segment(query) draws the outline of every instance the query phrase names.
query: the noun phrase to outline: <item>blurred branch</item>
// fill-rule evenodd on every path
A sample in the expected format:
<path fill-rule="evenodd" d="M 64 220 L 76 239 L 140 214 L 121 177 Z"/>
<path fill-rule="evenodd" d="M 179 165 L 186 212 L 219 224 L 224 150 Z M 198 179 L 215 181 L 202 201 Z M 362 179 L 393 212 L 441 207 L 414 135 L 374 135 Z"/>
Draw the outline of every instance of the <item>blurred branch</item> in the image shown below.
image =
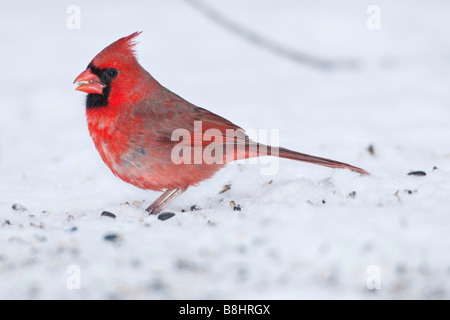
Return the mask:
<path fill-rule="evenodd" d="M 342 69 L 356 69 L 360 64 L 354 59 L 345 59 L 341 60 L 320 58 L 285 46 L 248 29 L 223 15 L 212 7 L 199 0 L 184 0 L 194 8 L 222 27 L 248 41 L 273 53 L 288 59 L 297 63 L 308 65 L 308 66 L 323 70 Z"/>

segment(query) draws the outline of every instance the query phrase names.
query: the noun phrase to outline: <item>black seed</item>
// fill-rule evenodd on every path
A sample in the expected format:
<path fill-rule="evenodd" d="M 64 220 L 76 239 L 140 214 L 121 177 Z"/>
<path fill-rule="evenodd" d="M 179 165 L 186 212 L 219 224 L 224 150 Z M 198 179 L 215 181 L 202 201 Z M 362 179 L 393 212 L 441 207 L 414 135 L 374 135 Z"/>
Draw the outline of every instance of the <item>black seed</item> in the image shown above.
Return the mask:
<path fill-rule="evenodd" d="M 78 228 L 74 226 L 75 227 L 73 227 L 68 231 L 73 232 L 74 232 L 78 230 Z"/>
<path fill-rule="evenodd" d="M 320 202 L 322 202 L 322 204 L 326 204 L 326 200 L 324 199 Z"/>
<path fill-rule="evenodd" d="M 201 206 L 200 208 L 198 205 L 194 205 L 190 207 L 190 211 L 196 211 L 201 210 Z"/>
<path fill-rule="evenodd" d="M 117 242 L 119 239 L 119 235 L 115 234 L 108 234 L 104 236 L 104 240 L 113 242 Z"/>
<path fill-rule="evenodd" d="M 101 214 L 101 216 L 104 216 L 109 217 L 115 219 L 116 217 L 116 215 L 112 213 L 107 211 L 103 211 Z"/>
<path fill-rule="evenodd" d="M 16 211 L 27 211 L 27 208 L 20 204 L 16 203 L 17 204 L 13 204 L 12 209 Z"/>
<path fill-rule="evenodd" d="M 423 171 L 411 171 L 413 172 L 409 172 L 408 175 L 421 176 L 426 176 L 426 173 Z"/>
<path fill-rule="evenodd" d="M 162 221 L 172 218 L 174 215 L 175 217 L 175 213 L 169 212 L 163 212 L 158 215 L 158 219 Z"/>
<path fill-rule="evenodd" d="M 4 222 L 3 226 L 6 225 L 11 225 L 11 222 L 8 220 L 4 220 Z"/>
<path fill-rule="evenodd" d="M 233 211 L 241 211 L 241 206 L 240 205 L 236 205 L 233 207 Z"/>

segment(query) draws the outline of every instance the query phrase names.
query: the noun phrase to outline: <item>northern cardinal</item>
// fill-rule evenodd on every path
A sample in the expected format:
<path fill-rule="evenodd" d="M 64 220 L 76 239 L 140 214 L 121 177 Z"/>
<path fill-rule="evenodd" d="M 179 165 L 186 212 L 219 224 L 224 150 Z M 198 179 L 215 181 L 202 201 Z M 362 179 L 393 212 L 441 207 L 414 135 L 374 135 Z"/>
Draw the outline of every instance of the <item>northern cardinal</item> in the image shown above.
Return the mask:
<path fill-rule="evenodd" d="M 114 42 L 95 56 L 86 69 L 75 80 L 77 90 L 88 93 L 86 101 L 86 114 L 89 132 L 102 159 L 115 175 L 124 181 L 142 189 L 165 192 L 146 209 L 151 214 L 158 214 L 173 200 L 189 187 L 209 178 L 228 163 L 237 160 L 269 155 L 312 163 L 333 168 L 344 168 L 364 174 L 369 174 L 365 170 L 340 162 L 300 153 L 283 148 L 276 148 L 256 143 L 249 139 L 242 129 L 228 120 L 200 107 L 195 106 L 167 89 L 154 79 L 138 62 L 134 53 L 135 39 L 141 32 L 136 32 Z M 178 158 L 174 162 L 174 154 Z M 188 161 L 179 161 L 180 158 Z"/>

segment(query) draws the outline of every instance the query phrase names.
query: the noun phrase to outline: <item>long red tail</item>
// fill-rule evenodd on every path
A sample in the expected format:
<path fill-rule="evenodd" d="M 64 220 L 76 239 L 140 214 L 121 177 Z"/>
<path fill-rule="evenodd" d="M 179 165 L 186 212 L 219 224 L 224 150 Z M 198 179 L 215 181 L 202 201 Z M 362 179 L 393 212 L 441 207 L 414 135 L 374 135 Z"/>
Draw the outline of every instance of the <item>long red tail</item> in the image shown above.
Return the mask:
<path fill-rule="evenodd" d="M 276 148 L 269 146 L 258 144 L 257 150 L 259 155 L 264 155 L 277 156 L 283 158 L 306 162 L 314 164 L 328 167 L 333 168 L 340 168 L 347 169 L 366 175 L 371 175 L 363 169 L 341 162 L 329 159 L 323 158 L 301 153 L 284 148 Z"/>

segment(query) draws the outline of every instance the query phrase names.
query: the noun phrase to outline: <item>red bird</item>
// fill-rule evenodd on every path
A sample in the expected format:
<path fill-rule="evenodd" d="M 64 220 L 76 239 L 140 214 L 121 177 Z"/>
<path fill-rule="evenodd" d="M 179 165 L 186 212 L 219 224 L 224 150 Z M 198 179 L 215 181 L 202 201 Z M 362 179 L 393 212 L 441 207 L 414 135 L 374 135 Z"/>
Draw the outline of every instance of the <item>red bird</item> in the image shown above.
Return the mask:
<path fill-rule="evenodd" d="M 192 104 L 165 88 L 150 75 L 137 61 L 134 51 L 134 38 L 141 33 L 137 32 L 114 42 L 99 53 L 89 64 L 87 68 L 73 81 L 78 84 L 76 90 L 88 93 L 86 101 L 86 114 L 89 132 L 102 159 L 115 175 L 124 181 L 142 189 L 160 191 L 165 191 L 147 210 L 150 214 L 157 214 L 190 186 L 209 178 L 228 163 L 237 160 L 269 155 L 312 163 L 333 168 L 345 168 L 364 174 L 368 174 L 365 170 L 343 163 L 300 153 L 283 148 L 274 148 L 251 141 L 241 128 L 229 121 L 209 111 Z"/>

